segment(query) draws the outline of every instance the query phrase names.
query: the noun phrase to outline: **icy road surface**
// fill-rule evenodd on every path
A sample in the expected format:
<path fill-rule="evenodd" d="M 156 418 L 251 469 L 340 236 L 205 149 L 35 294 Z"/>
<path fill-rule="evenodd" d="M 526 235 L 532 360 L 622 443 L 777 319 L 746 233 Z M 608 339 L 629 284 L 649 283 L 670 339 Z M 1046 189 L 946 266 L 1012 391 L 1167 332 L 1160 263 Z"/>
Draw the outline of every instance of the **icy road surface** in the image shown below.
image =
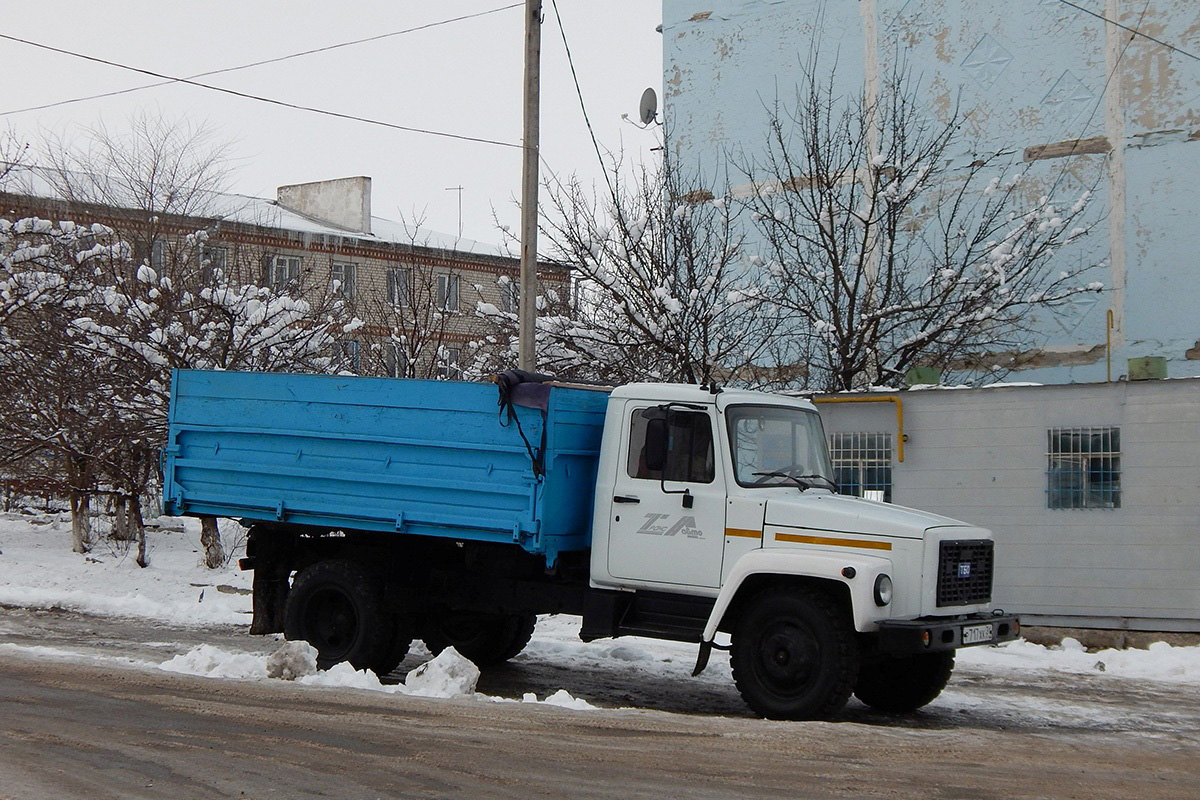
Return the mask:
<path fill-rule="evenodd" d="M 1148 651 L 1085 651 L 1074 643 L 1050 649 L 1025 643 L 963 651 L 949 689 L 928 708 L 907 717 L 874 713 L 853 700 L 836 723 L 775 723 L 751 717 L 732 686 L 726 657 L 716 653 L 706 674 L 693 679 L 694 646 L 632 638 L 582 644 L 573 618 L 542 617 L 530 646 L 509 665 L 482 675 L 473 693 L 447 699 L 408 696 L 402 681 L 429 657 L 418 643 L 396 674 L 384 677 L 338 669 L 294 683 L 266 678 L 267 658 L 283 645 L 279 638 L 247 635 L 249 574 L 201 568 L 191 525 L 151 533 L 151 567 L 142 571 L 119 548 L 97 549 L 86 557 L 70 553 L 62 518 L 0 518 L 0 798 L 254 797 L 680 797 L 997 797 L 1175 798 L 1200 796 L 1200 647 L 1154 646 Z"/>

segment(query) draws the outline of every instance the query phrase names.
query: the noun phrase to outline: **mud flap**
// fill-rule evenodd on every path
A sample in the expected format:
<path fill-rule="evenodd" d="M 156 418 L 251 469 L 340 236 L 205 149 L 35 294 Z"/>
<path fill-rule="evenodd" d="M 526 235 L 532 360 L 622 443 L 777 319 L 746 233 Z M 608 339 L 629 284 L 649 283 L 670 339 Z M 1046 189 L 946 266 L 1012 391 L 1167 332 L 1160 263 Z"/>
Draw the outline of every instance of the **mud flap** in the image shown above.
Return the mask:
<path fill-rule="evenodd" d="M 723 651 L 728 651 L 732 649 L 732 645 L 720 645 L 710 641 L 701 641 L 698 654 L 696 665 L 692 673 L 693 678 L 700 675 L 704 671 L 708 664 L 711 652 L 714 648 Z"/>

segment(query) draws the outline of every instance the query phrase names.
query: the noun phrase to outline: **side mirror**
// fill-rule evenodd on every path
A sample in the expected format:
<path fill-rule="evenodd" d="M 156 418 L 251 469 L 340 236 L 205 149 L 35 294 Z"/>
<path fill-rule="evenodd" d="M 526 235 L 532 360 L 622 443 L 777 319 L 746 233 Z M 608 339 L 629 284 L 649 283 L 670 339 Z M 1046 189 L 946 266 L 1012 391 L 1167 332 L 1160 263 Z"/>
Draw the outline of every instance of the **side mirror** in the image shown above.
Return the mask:
<path fill-rule="evenodd" d="M 646 435 L 643 456 L 646 468 L 652 471 L 661 471 L 665 466 L 668 440 L 668 426 L 665 418 L 652 418 L 647 421 Z"/>

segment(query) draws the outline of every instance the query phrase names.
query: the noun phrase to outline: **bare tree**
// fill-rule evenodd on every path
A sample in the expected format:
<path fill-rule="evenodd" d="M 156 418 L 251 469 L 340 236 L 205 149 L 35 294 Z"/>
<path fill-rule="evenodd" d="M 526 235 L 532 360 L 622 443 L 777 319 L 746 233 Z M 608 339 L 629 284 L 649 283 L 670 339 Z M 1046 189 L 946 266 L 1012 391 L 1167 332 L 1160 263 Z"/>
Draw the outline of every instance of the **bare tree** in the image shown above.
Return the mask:
<path fill-rule="evenodd" d="M 92 130 L 83 148 L 52 147 L 50 176 L 79 214 L 103 215 L 110 225 L 86 227 L 29 220 L 7 224 L 4 298 L 11 324 L 0 330 L 0 357 L 20 388 L 22 409 L 81 409 L 70 419 L 46 419 L 45 430 L 58 429 L 66 437 L 87 437 L 88 446 L 69 449 L 54 463 L 68 471 L 70 485 L 82 504 L 99 491 L 116 497 L 117 533 L 139 542 L 139 563 L 146 564 L 141 501 L 157 480 L 157 453 L 165 443 L 171 369 L 178 368 L 326 370 L 336 337 L 358 323 L 347 315 L 344 303 L 322 284 L 310 292 L 301 275 L 295 285 L 276 289 L 237 281 L 210 258 L 209 230 L 193 228 L 209 212 L 226 175 L 221 146 L 212 146 L 205 128 L 143 116 L 135 117 L 129 134 L 116 134 L 103 127 Z M 222 565 L 225 555 L 214 525 L 204 525 L 201 538 L 209 567 Z M 250 274 L 258 276 L 264 256 L 244 248 L 234 256 L 257 263 Z M 21 412 L 0 410 L 8 425 L 21 425 Z M 27 456 L 38 456 L 46 447 L 44 439 L 25 448 Z"/>
<path fill-rule="evenodd" d="M 87 353 L 79 351 L 69 329 L 79 291 L 90 286 L 89 274 L 127 256 L 127 250 L 107 228 L 25 219 L 14 223 L 0 219 L 0 381 L 5 387 L 5 402 L 0 408 L 0 467 L 25 479 L 64 487 L 70 495 L 72 515 L 72 549 L 85 553 L 93 543 L 90 520 L 91 499 L 103 485 L 103 464 L 115 423 L 111 392 L 112 373 Z"/>
<path fill-rule="evenodd" d="M 1081 279 L 1092 263 L 1079 250 L 1067 259 L 1067 249 L 1091 227 L 1087 193 L 1059 203 L 1056 175 L 1037 175 L 1031 167 L 1013 167 L 1006 153 L 959 155 L 962 118 L 956 109 L 939 122 L 919 102 L 919 88 L 902 67 L 896 70 L 873 97 L 866 92 L 843 100 L 832 76 L 821 80 L 810 67 L 805 73 L 793 108 L 771 110 L 764 155 L 735 159 L 748 184 L 744 198 L 764 246 L 765 268 L 781 281 L 780 303 L 794 320 L 789 340 L 797 356 L 810 364 L 808 386 L 830 392 L 880 384 L 918 364 L 965 372 L 984 365 L 986 354 L 1027 345 L 1035 313 L 1058 308 L 1077 293 L 1101 291 L 1103 286 Z"/>
<path fill-rule="evenodd" d="M 573 299 L 545 292 L 537 299 L 540 310 L 537 330 L 539 367 L 564 376 L 607 381 L 664 380 L 703 383 L 728 380 L 745 383 L 786 383 L 771 354 L 772 335 L 780 320 L 770 309 L 770 278 L 755 268 L 739 228 L 739 208 L 697 188 L 699 182 L 668 162 L 636 170 L 630 179 L 615 161 L 601 190 L 589 189 L 576 180 L 546 183 L 547 210 L 540 228 L 549 246 L 550 258 L 573 270 L 578 278 Z M 515 315 L 480 306 L 480 313 L 515 324 Z"/>
<path fill-rule="evenodd" d="M 28 160 L 29 144 L 21 140 L 11 128 L 0 134 L 0 192 L 6 191 L 9 177 Z"/>
<path fill-rule="evenodd" d="M 428 259 L 415 257 L 388 268 L 385 276 L 386 288 L 384 292 L 373 292 L 354 301 L 354 314 L 365 321 L 358 344 L 358 363 L 354 371 L 365 374 L 424 379 L 442 379 L 460 377 L 467 353 L 466 328 L 473 321 L 460 309 L 471 288 L 463 282 L 463 275 L 455 270 L 435 267 Z"/>
<path fill-rule="evenodd" d="M 109 475 L 132 510 L 130 517 L 141 541 L 140 497 L 152 483 L 158 449 L 166 443 L 171 370 L 179 368 L 325 371 L 331 363 L 330 352 L 340 331 L 354 327 L 338 298 L 318 291 L 312 300 L 303 298 L 304 286 L 295 287 L 296 296 L 249 284 L 233 285 L 221 270 L 210 270 L 207 263 L 188 254 L 202 254 L 203 231 L 180 238 L 191 245 L 178 248 L 178 258 L 165 265 L 163 275 L 143 260 L 128 279 L 129 265 L 116 263 L 94 275 L 95 282 L 68 327 L 76 346 L 122 379 L 114 388 L 114 406 L 125 414 L 125 436 L 108 461 Z M 224 553 L 214 525 L 202 527 L 206 562 L 211 568 L 224 564 Z"/>
<path fill-rule="evenodd" d="M 102 122 L 69 139 L 52 133 L 43 138 L 41 150 L 48 177 L 63 198 L 71 201 L 141 212 L 144 218 L 156 214 L 189 217 L 206 216 L 215 196 L 227 188 L 230 174 L 229 142 L 221 140 L 209 125 L 184 118 L 173 119 L 156 112 L 141 110 L 130 116 L 124 129 L 114 130 Z"/>

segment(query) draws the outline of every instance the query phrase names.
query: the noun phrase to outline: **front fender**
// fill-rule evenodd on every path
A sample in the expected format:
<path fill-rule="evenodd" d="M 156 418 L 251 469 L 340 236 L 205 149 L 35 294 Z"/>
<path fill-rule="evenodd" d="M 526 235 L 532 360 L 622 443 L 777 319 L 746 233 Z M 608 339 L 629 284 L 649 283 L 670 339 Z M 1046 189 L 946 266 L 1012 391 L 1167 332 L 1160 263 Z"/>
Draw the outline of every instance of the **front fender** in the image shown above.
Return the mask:
<path fill-rule="evenodd" d="M 874 630 L 878 620 L 888 616 L 886 611 L 875 604 L 873 590 L 876 577 L 883 573 L 893 574 L 891 559 L 870 555 L 804 551 L 784 549 L 759 549 L 741 556 L 735 563 L 721 589 L 703 632 L 703 641 L 711 642 L 723 617 L 745 581 L 752 576 L 763 575 L 812 578 L 832 581 L 847 586 L 852 600 L 852 610 L 855 629 L 860 632 Z M 848 567 L 854 568 L 854 578 L 846 578 L 842 572 Z"/>

